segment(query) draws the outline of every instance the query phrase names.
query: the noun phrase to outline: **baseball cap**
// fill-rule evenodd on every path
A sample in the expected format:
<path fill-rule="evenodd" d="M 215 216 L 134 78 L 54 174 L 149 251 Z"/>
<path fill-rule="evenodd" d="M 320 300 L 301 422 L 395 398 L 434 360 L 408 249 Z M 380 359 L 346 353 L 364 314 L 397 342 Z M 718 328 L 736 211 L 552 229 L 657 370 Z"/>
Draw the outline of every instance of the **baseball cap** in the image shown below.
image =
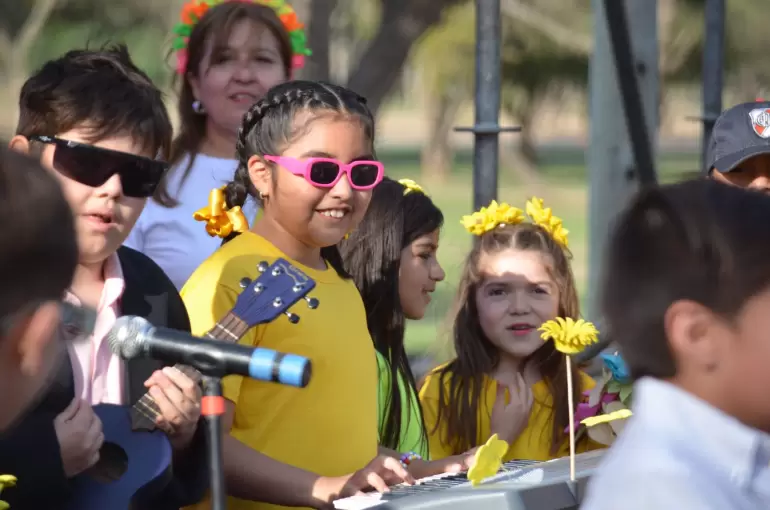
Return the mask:
<path fill-rule="evenodd" d="M 707 167 L 710 172 L 712 168 L 723 173 L 730 172 L 747 159 L 760 155 L 770 155 L 770 103 L 765 100 L 737 105 L 723 112 L 717 119 L 713 129 L 707 153 Z"/>

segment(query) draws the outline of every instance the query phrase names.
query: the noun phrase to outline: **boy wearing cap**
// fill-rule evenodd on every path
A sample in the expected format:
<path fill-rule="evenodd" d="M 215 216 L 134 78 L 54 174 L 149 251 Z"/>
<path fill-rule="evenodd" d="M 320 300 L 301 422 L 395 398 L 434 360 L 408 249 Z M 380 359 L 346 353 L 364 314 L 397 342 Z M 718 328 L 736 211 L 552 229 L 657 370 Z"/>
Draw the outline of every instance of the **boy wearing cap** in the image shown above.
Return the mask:
<path fill-rule="evenodd" d="M 770 193 L 770 102 L 760 101 L 737 105 L 723 112 L 716 121 L 709 144 L 707 161 L 709 177 L 717 181 Z"/>

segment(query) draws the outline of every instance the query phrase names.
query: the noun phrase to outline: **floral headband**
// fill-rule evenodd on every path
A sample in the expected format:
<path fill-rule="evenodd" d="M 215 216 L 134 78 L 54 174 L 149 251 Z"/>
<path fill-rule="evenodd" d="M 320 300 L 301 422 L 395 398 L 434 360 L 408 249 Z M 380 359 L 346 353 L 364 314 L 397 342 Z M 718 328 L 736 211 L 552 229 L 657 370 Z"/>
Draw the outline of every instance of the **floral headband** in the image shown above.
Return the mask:
<path fill-rule="evenodd" d="M 488 207 L 484 207 L 470 215 L 463 216 L 461 223 L 470 234 L 480 236 L 502 225 L 515 225 L 525 221 L 524 213 L 521 209 L 513 207 L 506 203 L 498 203 L 493 200 Z M 542 199 L 534 197 L 526 203 L 526 214 L 531 219 L 533 224 L 539 225 L 559 244 L 564 248 L 568 247 L 568 235 L 569 231 L 562 226 L 562 219 L 552 214 L 551 208 L 545 208 Z"/>
<path fill-rule="evenodd" d="M 288 34 L 291 43 L 293 56 L 291 69 L 301 69 L 304 65 L 304 59 L 313 53 L 306 46 L 306 37 L 303 24 L 299 21 L 293 8 L 285 0 L 189 0 L 182 8 L 180 15 L 182 21 L 174 27 L 173 32 L 176 36 L 173 43 L 173 49 L 177 51 L 177 73 L 182 75 L 186 72 L 188 56 L 187 46 L 189 37 L 194 27 L 210 8 L 228 1 L 236 1 L 260 4 L 272 8 L 278 16 Z"/>
<path fill-rule="evenodd" d="M 412 192 L 420 193 L 427 196 L 423 188 L 414 181 L 410 179 L 401 179 L 397 182 L 405 187 L 403 194 L 405 196 Z"/>

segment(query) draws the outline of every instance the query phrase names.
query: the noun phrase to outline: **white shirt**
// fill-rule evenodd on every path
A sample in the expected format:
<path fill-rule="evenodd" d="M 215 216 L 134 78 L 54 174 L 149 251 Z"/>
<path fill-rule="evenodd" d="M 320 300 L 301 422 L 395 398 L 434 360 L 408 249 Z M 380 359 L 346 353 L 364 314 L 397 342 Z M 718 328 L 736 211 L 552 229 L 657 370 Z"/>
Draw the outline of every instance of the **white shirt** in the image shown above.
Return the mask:
<path fill-rule="evenodd" d="M 193 212 L 207 205 L 209 194 L 212 189 L 221 187 L 232 180 L 237 166 L 237 160 L 217 158 L 199 154 L 196 158 L 187 178 L 181 183 L 188 160 L 187 156 L 170 170 L 171 174 L 168 184 L 168 193 L 179 201 L 179 205 L 173 208 L 166 208 L 150 199 L 136 224 L 124 244 L 147 255 L 161 267 L 176 287 L 180 290 L 195 269 L 221 245 L 222 239 L 209 236 L 205 229 L 205 223 L 193 220 Z M 257 211 L 256 203 L 250 196 L 242 209 L 248 221 L 253 222 Z"/>
<path fill-rule="evenodd" d="M 604 458 L 600 467 L 590 482 L 581 510 L 645 510 L 656 509 L 701 510 L 770 510 L 770 435 L 749 427 L 689 393 L 669 383 L 644 377 L 634 385 L 633 416 Z"/>

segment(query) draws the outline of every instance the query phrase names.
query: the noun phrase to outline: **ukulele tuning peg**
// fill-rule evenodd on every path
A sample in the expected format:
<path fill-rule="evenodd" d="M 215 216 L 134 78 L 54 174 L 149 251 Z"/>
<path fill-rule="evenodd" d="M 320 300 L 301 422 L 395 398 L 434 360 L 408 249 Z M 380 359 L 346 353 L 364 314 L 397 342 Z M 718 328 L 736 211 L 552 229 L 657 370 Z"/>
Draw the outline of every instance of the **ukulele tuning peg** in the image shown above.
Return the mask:
<path fill-rule="evenodd" d="M 269 265 L 265 261 L 261 261 L 258 265 L 257 268 L 260 273 L 262 273 L 266 271 L 268 269 Z"/>
<path fill-rule="evenodd" d="M 300 284 L 295 284 L 292 289 L 295 293 L 300 292 L 304 289 L 304 285 Z"/>
<path fill-rule="evenodd" d="M 289 312 L 284 312 L 288 319 L 291 324 L 296 324 L 299 322 L 300 318 L 299 316 L 293 313 Z"/>
<path fill-rule="evenodd" d="M 276 267 L 272 270 L 272 274 L 273 276 L 277 276 L 281 274 L 282 273 L 282 269 L 280 267 Z"/>
<path fill-rule="evenodd" d="M 306 300 L 307 304 L 310 309 L 316 309 L 319 305 L 319 301 L 318 299 L 305 296 L 304 299 Z"/>
<path fill-rule="evenodd" d="M 243 289 L 247 288 L 250 283 L 251 283 L 251 279 L 245 277 L 241 279 L 239 283 L 240 287 Z"/>
<path fill-rule="evenodd" d="M 263 284 L 259 283 L 257 283 L 254 287 L 254 291 L 255 293 L 259 293 L 263 291 L 264 289 L 264 288 Z"/>
<path fill-rule="evenodd" d="M 283 304 L 283 302 L 281 298 L 280 297 L 276 297 L 273 301 L 273 306 L 278 307 L 282 306 Z"/>

